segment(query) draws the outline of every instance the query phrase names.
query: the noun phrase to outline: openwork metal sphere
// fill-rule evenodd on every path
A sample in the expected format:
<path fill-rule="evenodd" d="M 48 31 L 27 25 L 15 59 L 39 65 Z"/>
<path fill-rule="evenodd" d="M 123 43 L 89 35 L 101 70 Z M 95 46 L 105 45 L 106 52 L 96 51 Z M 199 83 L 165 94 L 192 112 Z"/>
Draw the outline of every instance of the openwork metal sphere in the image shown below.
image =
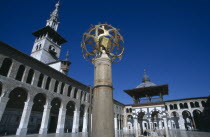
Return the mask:
<path fill-rule="evenodd" d="M 83 38 L 81 46 L 82 48 L 84 58 L 88 60 L 88 61 L 92 61 L 92 60 L 101 56 L 103 50 L 105 51 L 107 55 L 111 58 L 113 62 L 117 62 L 121 60 L 122 59 L 122 55 L 124 51 L 123 42 L 124 44 L 123 38 L 120 34 L 118 30 L 110 25 L 106 24 L 100 24 L 95 26 L 91 25 L 91 27 L 88 31 L 83 34 Z"/>

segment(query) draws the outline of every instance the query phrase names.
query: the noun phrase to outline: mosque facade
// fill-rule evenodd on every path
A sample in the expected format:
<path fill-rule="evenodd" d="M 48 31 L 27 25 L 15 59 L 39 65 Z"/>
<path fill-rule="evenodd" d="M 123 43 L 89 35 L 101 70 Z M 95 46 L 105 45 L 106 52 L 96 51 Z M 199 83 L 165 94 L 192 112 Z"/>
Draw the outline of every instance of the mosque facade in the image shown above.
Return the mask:
<path fill-rule="evenodd" d="M 88 132 L 91 127 L 91 98 L 92 88 L 72 78 L 67 75 L 70 67 L 71 63 L 68 59 L 68 52 L 65 60 L 60 60 L 61 45 L 67 42 L 57 31 L 59 23 L 58 20 L 58 13 L 60 5 L 59 2 L 55 6 L 55 10 L 51 13 L 50 18 L 47 22 L 45 27 L 33 33 L 36 38 L 30 56 L 0 41 L 0 135 L 24 135 L 29 134 L 68 133 Z M 151 82 L 149 77 L 145 72 L 140 85 L 133 89 L 125 90 L 125 92 L 133 98 L 133 104 L 126 105 L 118 101 L 114 100 L 114 124 L 115 130 L 122 130 L 126 131 L 133 130 L 139 130 L 142 132 L 146 130 L 153 129 L 170 129 L 193 130 L 203 128 L 200 124 L 203 119 L 200 118 L 205 114 L 207 107 L 208 101 L 208 97 L 203 97 L 164 101 L 163 96 L 168 94 L 168 85 L 157 85 Z M 153 97 L 157 95 L 157 99 Z"/>

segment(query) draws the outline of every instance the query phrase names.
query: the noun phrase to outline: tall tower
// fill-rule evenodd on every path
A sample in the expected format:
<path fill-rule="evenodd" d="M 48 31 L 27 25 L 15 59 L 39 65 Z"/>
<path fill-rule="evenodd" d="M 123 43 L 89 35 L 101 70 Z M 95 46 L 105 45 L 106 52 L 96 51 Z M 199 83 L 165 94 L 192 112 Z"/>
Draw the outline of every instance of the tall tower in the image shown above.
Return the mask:
<path fill-rule="evenodd" d="M 51 19 L 47 20 L 46 27 L 43 28 L 33 33 L 33 34 L 36 38 L 32 49 L 31 56 L 42 62 L 46 64 L 52 63 L 58 61 L 59 57 L 60 57 L 61 45 L 62 44 L 66 42 L 67 42 L 63 37 L 58 34 L 57 29 L 59 24 L 58 20 L 59 16 L 58 17 L 58 12 L 60 5 L 59 0 L 58 2 L 55 6 L 55 10 L 51 13 L 50 18 Z"/>
<path fill-rule="evenodd" d="M 36 38 L 32 49 L 31 56 L 36 59 L 42 62 L 59 71 L 65 74 L 67 74 L 69 70 L 69 66 L 71 63 L 67 60 L 59 60 L 60 56 L 61 48 L 61 44 L 67 42 L 57 31 L 59 23 L 58 20 L 59 19 L 58 12 L 60 6 L 60 2 L 58 1 L 59 2 L 55 5 L 55 9 L 50 15 L 50 19 L 48 19 L 45 27 L 33 33 L 32 33 Z"/>

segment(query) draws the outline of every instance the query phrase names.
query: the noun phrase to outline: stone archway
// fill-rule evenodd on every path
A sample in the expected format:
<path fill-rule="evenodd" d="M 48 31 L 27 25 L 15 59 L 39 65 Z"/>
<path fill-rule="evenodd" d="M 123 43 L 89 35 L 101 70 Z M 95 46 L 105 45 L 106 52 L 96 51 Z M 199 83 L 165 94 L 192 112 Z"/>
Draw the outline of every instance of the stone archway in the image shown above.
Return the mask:
<path fill-rule="evenodd" d="M 12 90 L 9 95 L 9 101 L 8 101 L 0 123 L 0 125 L 4 125 L 3 126 L 0 130 L 0 135 L 12 135 L 16 134 L 16 132 L 19 126 L 23 110 L 24 106 L 24 104 L 26 101 L 28 97 L 28 91 L 23 88 L 17 87 Z"/>
<path fill-rule="evenodd" d="M 179 115 L 176 111 L 173 111 L 171 114 L 171 120 L 173 121 L 172 126 L 173 128 L 177 129 L 181 128 L 179 126 L 179 118 L 180 120 Z"/>
<path fill-rule="evenodd" d="M 48 132 L 51 133 L 55 133 L 56 131 L 58 120 L 59 109 L 61 105 L 61 99 L 57 97 L 55 98 L 51 101 L 51 108 L 50 112 L 49 125 Z"/>
<path fill-rule="evenodd" d="M 199 130 L 201 126 L 200 124 L 202 116 L 202 115 L 201 111 L 196 109 L 196 110 L 193 111 L 193 117 L 195 124 L 196 129 L 198 129 Z"/>
<path fill-rule="evenodd" d="M 133 129 L 134 124 L 134 120 L 132 115 L 128 115 L 127 118 L 127 122 L 128 128 L 129 130 Z"/>
<path fill-rule="evenodd" d="M 184 123 L 186 130 L 192 130 L 193 129 L 193 125 L 191 113 L 188 111 L 186 110 L 182 112 L 183 117 L 184 121 Z"/>
<path fill-rule="evenodd" d="M 73 120 L 75 108 L 75 102 L 71 101 L 69 101 L 66 106 L 67 111 L 66 112 L 66 118 L 65 122 L 64 131 L 66 133 L 72 132 L 73 124 Z"/>
<path fill-rule="evenodd" d="M 138 113 L 138 122 L 140 125 L 140 129 L 142 135 L 143 133 L 143 122 L 145 114 L 145 112 L 142 112 L 142 111 Z"/>
<path fill-rule="evenodd" d="M 32 109 L 28 125 L 28 134 L 30 134 L 39 133 L 39 132 L 41 125 L 44 108 L 45 103 L 46 105 L 46 95 L 42 93 L 37 93 L 39 94 L 36 94 L 33 100 L 33 104 L 34 102 Z"/>

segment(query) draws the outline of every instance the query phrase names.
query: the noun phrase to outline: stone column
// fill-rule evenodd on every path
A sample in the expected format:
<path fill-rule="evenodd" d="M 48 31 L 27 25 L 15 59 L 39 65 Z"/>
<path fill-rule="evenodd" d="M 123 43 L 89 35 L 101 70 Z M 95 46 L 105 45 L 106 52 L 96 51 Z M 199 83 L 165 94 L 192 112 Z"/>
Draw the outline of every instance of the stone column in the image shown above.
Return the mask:
<path fill-rule="evenodd" d="M 25 102 L 24 108 L 23 111 L 21 118 L 21 120 L 19 126 L 17 130 L 16 135 L 23 136 L 27 134 L 27 129 L 30 116 L 33 104 L 33 102 L 31 101 L 29 102 Z"/>
<path fill-rule="evenodd" d="M 184 124 L 185 122 L 182 116 L 179 116 L 179 121 L 178 121 L 180 129 L 185 130 L 185 125 Z"/>
<path fill-rule="evenodd" d="M 32 81 L 32 85 L 35 86 L 37 86 L 40 74 L 40 72 L 35 70 L 34 73 L 34 80 Z"/>
<path fill-rule="evenodd" d="M 71 92 L 71 93 L 70 97 L 73 98 L 74 98 L 74 93 L 76 88 L 74 87 L 72 87 Z"/>
<path fill-rule="evenodd" d="M 112 89 L 113 91 L 112 82 L 112 62 L 111 60 L 105 52 L 104 50 L 101 56 L 101 57 L 94 59 L 93 62 L 95 70 L 94 71 L 94 86 L 93 107 L 93 112 L 92 110 L 93 116 L 93 124 L 92 137 L 113 137 L 115 136 L 114 131 L 114 120 L 113 122 L 114 116 L 113 100 L 113 96 Z"/>
<path fill-rule="evenodd" d="M 72 129 L 72 133 L 76 133 L 79 132 L 79 121 L 80 111 L 75 110 L 74 112 L 73 125 Z"/>
<path fill-rule="evenodd" d="M 44 77 L 42 83 L 42 88 L 45 89 L 46 85 L 46 83 L 48 76 L 44 75 Z"/>
<path fill-rule="evenodd" d="M 1 120 L 6 107 L 7 103 L 9 99 L 10 98 L 4 97 L 0 97 L 0 122 Z"/>
<path fill-rule="evenodd" d="M 14 60 L 13 61 L 13 65 L 12 63 L 10 74 L 9 72 L 9 77 L 15 79 L 16 76 L 20 65 L 20 63 Z"/>
<path fill-rule="evenodd" d="M 118 130 L 120 130 L 120 119 L 118 119 Z"/>
<path fill-rule="evenodd" d="M 137 118 L 134 118 L 134 130 L 138 130 L 138 123 Z"/>
<path fill-rule="evenodd" d="M 84 113 L 83 122 L 83 127 L 82 132 L 87 132 L 88 118 L 88 113 L 86 112 Z"/>
<path fill-rule="evenodd" d="M 22 78 L 22 82 L 26 82 L 30 68 L 29 67 L 25 67 L 25 70 Z"/>
<path fill-rule="evenodd" d="M 165 130 L 166 134 L 166 137 L 169 137 L 169 133 L 167 120 L 168 119 L 164 118 L 163 117 Z"/>
<path fill-rule="evenodd" d="M 47 134 L 48 130 L 48 126 L 50 113 L 51 105 L 47 104 L 44 106 L 44 109 L 42 119 L 41 126 L 39 132 L 39 134 Z"/>
<path fill-rule="evenodd" d="M 66 107 L 65 109 L 62 105 L 61 108 L 59 110 L 58 121 L 57 126 L 56 133 L 64 133 L 65 120 L 66 116 Z"/>
<path fill-rule="evenodd" d="M 116 131 L 117 129 L 117 118 L 115 116 L 114 121 L 114 125 Z"/>

